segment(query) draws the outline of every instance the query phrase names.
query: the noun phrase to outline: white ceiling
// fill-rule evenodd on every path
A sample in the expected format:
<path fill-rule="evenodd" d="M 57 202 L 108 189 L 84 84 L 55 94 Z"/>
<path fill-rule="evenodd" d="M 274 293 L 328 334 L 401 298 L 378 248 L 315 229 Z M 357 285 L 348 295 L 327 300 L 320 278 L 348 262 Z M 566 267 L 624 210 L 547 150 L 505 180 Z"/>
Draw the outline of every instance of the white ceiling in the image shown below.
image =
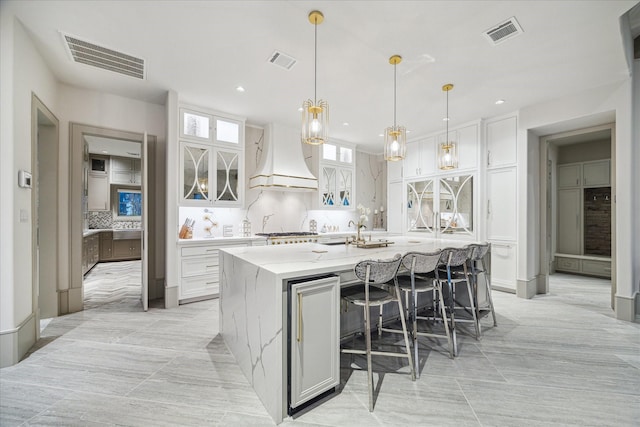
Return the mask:
<path fill-rule="evenodd" d="M 318 97 L 329 101 L 331 136 L 380 152 L 383 139 L 378 135 L 393 122 L 393 68 L 387 61 L 392 54 L 400 54 L 404 61 L 397 66 L 397 122 L 410 130 L 409 138 L 444 129 L 445 99 L 442 84 L 452 83 L 456 86 L 450 93 L 450 126 L 507 113 L 536 103 L 629 78 L 622 47 L 619 18 L 638 1 L 216 1 L 164 1 L 2 1 L 2 8 L 11 9 L 26 28 L 57 78 L 67 84 L 163 104 L 168 89 L 176 90 L 183 101 L 248 118 L 249 123 L 259 125 L 275 122 L 298 127 L 302 101 L 313 97 L 313 61 L 314 29 L 306 17 L 312 9 L 322 10 L 326 21 L 318 27 Z M 60 31 L 147 60 L 147 79 L 143 81 L 72 62 L 65 50 Z M 525 33 L 493 47 L 482 33 L 514 15 Z M 276 48 L 297 59 L 297 63 L 289 72 L 266 62 Z M 240 84 L 247 90 L 242 94 L 234 89 Z M 503 105 L 495 105 L 497 99 L 507 100 Z"/>

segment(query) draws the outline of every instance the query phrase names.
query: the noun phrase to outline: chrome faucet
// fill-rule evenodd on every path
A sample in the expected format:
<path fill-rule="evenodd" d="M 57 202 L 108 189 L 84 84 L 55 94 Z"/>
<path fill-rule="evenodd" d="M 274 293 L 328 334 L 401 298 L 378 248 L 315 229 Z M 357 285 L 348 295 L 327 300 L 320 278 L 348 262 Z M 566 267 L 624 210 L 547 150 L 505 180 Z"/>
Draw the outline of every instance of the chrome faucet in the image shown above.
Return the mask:
<path fill-rule="evenodd" d="M 352 220 L 351 219 L 348 223 L 348 227 L 349 227 L 353 226 L 351 225 L 356 226 L 356 223 Z"/>

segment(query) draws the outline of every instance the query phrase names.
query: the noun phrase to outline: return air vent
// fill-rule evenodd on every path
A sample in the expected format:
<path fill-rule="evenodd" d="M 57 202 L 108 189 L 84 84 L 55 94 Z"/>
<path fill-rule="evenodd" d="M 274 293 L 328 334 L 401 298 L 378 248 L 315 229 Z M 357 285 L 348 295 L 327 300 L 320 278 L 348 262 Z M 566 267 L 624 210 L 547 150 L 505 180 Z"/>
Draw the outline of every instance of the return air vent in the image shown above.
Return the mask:
<path fill-rule="evenodd" d="M 297 60 L 294 58 L 277 50 L 269 57 L 268 61 L 273 64 L 282 68 L 289 70 L 296 64 Z"/>
<path fill-rule="evenodd" d="M 515 17 L 512 17 L 507 20 L 484 32 L 483 35 L 489 40 L 492 45 L 496 45 L 501 43 L 507 40 L 523 33 L 522 29 Z"/>
<path fill-rule="evenodd" d="M 91 43 L 66 34 L 62 34 L 67 49 L 72 59 L 77 62 L 140 79 L 145 79 L 145 60 L 120 52 Z"/>

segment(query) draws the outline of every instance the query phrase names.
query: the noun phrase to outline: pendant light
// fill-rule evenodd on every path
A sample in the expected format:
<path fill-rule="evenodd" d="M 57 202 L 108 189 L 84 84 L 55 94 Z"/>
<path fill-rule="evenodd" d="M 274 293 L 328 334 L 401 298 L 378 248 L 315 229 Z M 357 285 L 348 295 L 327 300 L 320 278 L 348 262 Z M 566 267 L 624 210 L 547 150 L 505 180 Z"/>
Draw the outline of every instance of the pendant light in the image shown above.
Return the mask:
<path fill-rule="evenodd" d="M 304 143 L 312 145 L 319 145 L 328 141 L 328 133 L 329 107 L 327 102 L 322 100 L 317 100 L 317 26 L 323 22 L 324 18 L 323 14 L 319 11 L 312 11 L 308 16 L 309 21 L 314 25 L 314 99 L 305 101 L 302 108 L 302 129 L 301 138 Z"/>
<path fill-rule="evenodd" d="M 386 128 L 385 133 L 384 156 L 386 161 L 398 161 L 404 159 L 406 150 L 406 128 L 403 126 L 398 126 L 396 123 L 396 67 L 402 60 L 401 56 L 397 55 L 394 55 L 389 58 L 389 63 L 394 66 L 394 115 L 393 126 Z"/>
<path fill-rule="evenodd" d="M 453 84 L 446 84 L 441 88 L 446 94 L 446 115 L 445 119 L 446 123 L 446 137 L 445 141 L 439 144 L 438 151 L 438 158 L 439 168 L 445 170 L 456 169 L 458 165 L 457 146 L 455 142 L 450 140 L 448 128 L 449 122 L 449 91 L 453 89 Z"/>

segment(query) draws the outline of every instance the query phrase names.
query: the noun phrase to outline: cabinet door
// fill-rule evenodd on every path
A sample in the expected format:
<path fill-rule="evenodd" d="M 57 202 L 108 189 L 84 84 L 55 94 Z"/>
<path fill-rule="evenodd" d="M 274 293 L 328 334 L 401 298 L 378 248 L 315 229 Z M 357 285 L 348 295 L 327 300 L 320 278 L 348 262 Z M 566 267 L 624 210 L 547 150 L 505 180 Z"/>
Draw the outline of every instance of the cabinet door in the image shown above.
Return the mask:
<path fill-rule="evenodd" d="M 215 202 L 230 202 L 234 203 L 240 201 L 241 184 L 241 177 L 239 176 L 241 156 L 242 152 L 234 150 L 223 150 L 217 149 L 215 152 L 216 193 Z"/>
<path fill-rule="evenodd" d="M 337 168 L 330 166 L 321 166 L 320 189 L 320 199 L 321 206 L 328 207 L 334 206 L 337 202 L 337 198 L 335 193 L 337 176 Z"/>
<path fill-rule="evenodd" d="M 515 292 L 517 284 L 517 246 L 511 243 L 491 242 L 491 284 L 494 289 L 501 289 Z"/>
<path fill-rule="evenodd" d="M 402 180 L 403 172 L 403 161 L 386 161 L 387 169 L 387 180 L 390 182 L 398 181 Z"/>
<path fill-rule="evenodd" d="M 487 135 L 487 167 L 497 167 L 507 165 L 515 164 L 517 160 L 517 126 L 516 117 L 510 117 L 505 119 L 493 122 L 487 123 L 486 129 Z"/>
<path fill-rule="evenodd" d="M 352 202 L 353 186 L 353 169 L 337 168 L 337 189 L 336 193 L 339 199 L 340 206 L 346 207 L 351 206 Z"/>
<path fill-rule="evenodd" d="M 418 170 L 420 176 L 431 175 L 437 171 L 436 158 L 437 158 L 436 153 L 437 149 L 436 138 L 432 137 L 418 142 L 419 151 L 419 165 Z"/>
<path fill-rule="evenodd" d="M 199 144 L 183 143 L 181 154 L 181 177 L 182 181 L 181 192 L 181 196 L 182 200 L 189 200 L 210 203 L 209 196 L 210 175 L 209 171 L 209 167 L 211 152 L 211 147 Z"/>
<path fill-rule="evenodd" d="M 515 167 L 497 170 L 487 172 L 487 238 L 490 240 L 501 240 L 516 241 L 517 189 L 517 176 Z"/>
<path fill-rule="evenodd" d="M 101 237 L 100 248 L 100 260 L 111 260 L 113 256 L 112 255 L 112 243 L 113 243 L 112 239 L 107 239 L 103 237 L 102 239 Z"/>
<path fill-rule="evenodd" d="M 243 127 L 241 122 L 234 120 L 218 117 L 214 117 L 215 127 L 214 141 L 218 143 L 235 144 L 233 145 L 239 146 L 243 138 L 242 137 Z"/>
<path fill-rule="evenodd" d="M 89 211 L 104 211 L 110 209 L 109 203 L 110 197 L 110 189 L 108 177 L 106 174 L 97 174 L 89 173 L 87 179 L 88 192 L 87 201 L 87 207 Z"/>
<path fill-rule="evenodd" d="M 580 186 L 581 178 L 581 164 L 568 164 L 566 165 L 559 165 L 557 169 L 557 179 L 559 188 L 568 188 Z"/>
<path fill-rule="evenodd" d="M 408 144 L 407 143 L 406 154 L 404 161 L 404 178 L 411 178 L 420 176 L 420 146 L 419 142 L 413 142 Z"/>
<path fill-rule="evenodd" d="M 291 343 L 290 366 L 291 395 L 290 406 L 294 408 L 339 384 L 340 379 L 339 356 L 339 319 L 340 293 L 338 276 L 308 281 L 291 285 L 290 297 L 291 315 L 290 339 Z"/>
<path fill-rule="evenodd" d="M 213 117 L 209 115 L 202 113 L 182 108 L 180 110 L 180 134 L 182 138 L 204 141 L 211 141 Z"/>
<path fill-rule="evenodd" d="M 458 154 L 459 163 L 458 168 L 461 169 L 468 169 L 477 168 L 478 138 L 478 125 L 471 125 L 457 130 Z"/>
<path fill-rule="evenodd" d="M 404 210 L 403 193 L 403 183 L 401 182 L 388 183 L 387 202 L 387 207 L 386 211 L 387 215 L 387 221 L 386 228 L 388 232 L 401 234 L 404 232 L 403 227 Z"/>
<path fill-rule="evenodd" d="M 562 189 L 558 191 L 558 214 L 556 250 L 558 253 L 571 254 L 581 254 L 581 230 L 580 225 L 582 221 L 581 198 L 581 189 L 577 188 L 575 189 Z"/>
<path fill-rule="evenodd" d="M 610 186 L 610 160 L 604 160 L 602 161 L 583 163 L 583 184 L 585 187 L 598 186 Z"/>
<path fill-rule="evenodd" d="M 436 225 L 436 207 L 435 203 L 436 197 L 436 190 L 433 178 L 406 183 L 406 191 L 407 231 L 416 231 L 430 233 L 435 233 L 437 229 Z"/>

